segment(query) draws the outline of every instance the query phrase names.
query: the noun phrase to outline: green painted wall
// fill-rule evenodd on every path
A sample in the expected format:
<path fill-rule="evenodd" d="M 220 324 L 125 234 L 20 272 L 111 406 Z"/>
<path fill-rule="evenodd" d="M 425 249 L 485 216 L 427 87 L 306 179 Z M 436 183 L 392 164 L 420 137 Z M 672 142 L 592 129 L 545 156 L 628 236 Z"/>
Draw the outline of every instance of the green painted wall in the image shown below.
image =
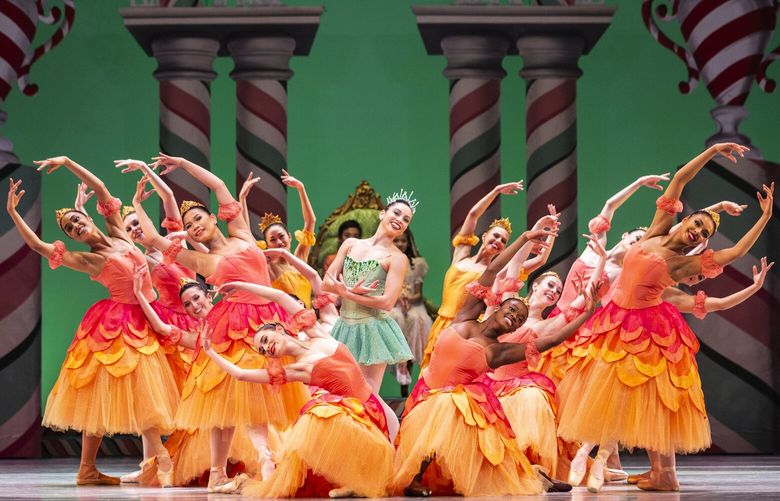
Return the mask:
<path fill-rule="evenodd" d="M 289 170 L 308 184 L 314 207 L 322 220 L 363 177 L 385 194 L 402 187 L 414 190 L 422 203 L 412 226 L 420 248 L 432 266 L 425 292 L 438 302 L 443 275 L 448 263 L 448 83 L 441 73 L 445 60 L 426 55 L 409 5 L 435 2 L 396 0 L 333 0 L 322 2 L 327 6 L 311 55 L 291 62 L 296 75 L 289 83 Z M 16 154 L 25 162 L 65 153 L 93 170 L 124 200 L 130 199 L 135 180 L 116 173 L 110 160 L 122 157 L 148 158 L 157 151 L 158 85 L 151 75 L 156 63 L 145 56 L 124 27 L 116 9 L 130 4 L 125 0 L 80 0 L 72 34 L 33 68 L 31 79 L 42 88 L 34 99 L 14 92 L 7 101 L 8 121 L 1 133 L 14 141 Z M 698 152 L 715 127 L 708 114 L 713 102 L 702 85 L 689 96 L 679 95 L 676 84 L 686 75 L 682 63 L 652 40 L 642 24 L 638 0 L 620 0 L 613 23 L 593 52 L 580 62 L 584 73 L 578 84 L 580 222 L 581 230 L 607 197 L 642 173 L 669 171 Z M 50 390 L 80 317 L 91 303 L 104 296 L 104 289 L 75 272 L 43 266 L 43 396 Z M 507 181 L 524 177 L 524 83 L 518 75 L 522 60 L 515 55 L 504 60 L 507 76 L 502 83 L 503 178 Z M 215 66 L 219 76 L 212 84 L 212 168 L 232 186 L 234 179 L 234 83 L 228 75 L 233 63 L 222 58 Z M 777 140 L 780 99 L 755 88 L 747 104 L 752 116 L 741 126 L 768 158 L 780 161 L 780 144 Z M 53 210 L 72 203 L 76 181 L 63 171 L 44 178 L 44 238 L 49 241 L 62 237 L 53 219 Z M 655 192 L 645 191 L 631 200 L 615 219 L 616 230 L 648 223 Z M 524 221 L 524 196 L 503 199 L 503 213 L 516 221 Z M 290 198 L 292 228 L 300 225 L 295 196 Z M 387 379 L 387 395 L 396 392 Z M 313 3 L 289 0 L 290 5 Z M 676 24 L 666 30 L 673 35 Z"/>

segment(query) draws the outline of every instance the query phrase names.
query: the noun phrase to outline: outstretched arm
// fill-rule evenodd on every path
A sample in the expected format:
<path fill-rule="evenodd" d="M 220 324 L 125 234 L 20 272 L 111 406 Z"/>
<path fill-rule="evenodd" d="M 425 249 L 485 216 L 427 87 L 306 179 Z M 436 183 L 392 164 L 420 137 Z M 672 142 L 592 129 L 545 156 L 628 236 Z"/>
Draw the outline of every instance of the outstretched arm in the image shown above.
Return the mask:
<path fill-rule="evenodd" d="M 147 267 L 137 267 L 134 274 L 133 289 L 134 294 L 145 316 L 151 325 L 154 331 L 164 337 L 168 337 L 173 333 L 174 327 L 162 321 L 142 292 L 144 276 L 148 273 Z M 177 344 L 195 350 L 197 338 L 197 334 L 191 332 L 181 331 L 182 336 Z"/>
<path fill-rule="evenodd" d="M 548 260 L 557 235 L 550 235 L 545 240 L 546 245 L 542 246 L 535 246 L 531 248 L 531 253 L 536 255 L 534 257 L 525 261 L 522 266 L 527 275 L 533 272 L 545 265 Z M 548 204 L 548 210 L 549 216 L 542 217 L 534 224 L 533 229 L 551 229 L 559 224 L 560 213 L 557 213 L 556 208 L 553 204 Z"/>
<path fill-rule="evenodd" d="M 94 196 L 95 192 L 89 189 L 87 185 L 83 182 L 79 182 L 77 189 L 77 193 L 76 197 L 74 201 L 74 209 L 80 211 L 86 215 L 88 215 L 85 205 L 88 200 Z"/>
<path fill-rule="evenodd" d="M 303 232 L 306 234 L 313 234 L 316 222 L 316 217 L 306 191 L 304 184 L 299 180 L 294 177 L 289 175 L 287 171 L 283 170 L 281 179 L 284 184 L 297 190 L 299 196 L 304 223 Z M 295 256 L 305 261 L 308 257 L 311 247 L 310 245 L 305 245 L 299 242 L 295 250 Z"/>
<path fill-rule="evenodd" d="M 138 170 L 143 173 L 143 178 L 145 178 L 151 183 L 154 190 L 161 199 L 166 219 L 172 221 L 175 226 L 174 228 L 166 228 L 170 231 L 179 231 L 183 226 L 176 199 L 172 190 L 153 169 L 144 162 L 137 160 L 127 159 L 125 160 L 114 160 L 116 167 L 123 167 L 122 173 L 126 173 Z M 141 201 L 145 200 L 149 194 L 144 194 Z"/>
<path fill-rule="evenodd" d="M 745 152 L 749 151 L 749 148 L 733 143 L 719 143 L 708 148 L 676 172 L 665 191 L 663 196 L 670 204 L 678 202 L 684 188 L 712 158 L 719 154 L 736 163 L 736 155 L 743 157 Z M 645 239 L 660 235 L 665 235 L 674 224 L 675 214 L 680 211 L 672 207 L 659 207 L 656 211 L 654 218 L 648 230 L 643 238 Z"/>
<path fill-rule="evenodd" d="M 640 177 L 607 200 L 599 215 L 600 218 L 603 218 L 606 222 L 611 223 L 615 213 L 627 200 L 643 186 L 663 191 L 663 187 L 657 183 L 670 180 L 670 173 L 665 173 L 661 175 L 650 175 Z M 602 245 L 606 245 L 607 239 L 607 232 L 598 232 L 595 236 L 601 241 Z M 595 231 L 591 228 L 591 232 Z"/>
<path fill-rule="evenodd" d="M 501 194 L 513 195 L 523 190 L 523 180 L 517 182 L 502 184 L 495 187 L 474 205 L 468 213 L 458 233 L 458 237 L 468 237 L 474 234 L 478 221 L 487 210 L 496 198 Z M 453 264 L 469 256 L 471 251 L 471 246 L 464 243 L 455 246 L 452 259 Z"/>

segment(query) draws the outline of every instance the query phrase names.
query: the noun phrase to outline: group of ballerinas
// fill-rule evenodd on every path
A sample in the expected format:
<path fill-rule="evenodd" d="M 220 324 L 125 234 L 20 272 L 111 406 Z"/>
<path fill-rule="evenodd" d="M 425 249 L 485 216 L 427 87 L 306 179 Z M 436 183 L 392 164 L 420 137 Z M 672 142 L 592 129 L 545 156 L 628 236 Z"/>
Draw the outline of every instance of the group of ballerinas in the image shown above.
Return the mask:
<path fill-rule="evenodd" d="M 683 187 L 718 153 L 733 161 L 748 149 L 735 144 L 718 144 L 706 150 L 673 175 L 643 176 L 610 199 L 590 223 L 587 247 L 563 282 L 554 272 L 542 273 L 519 295 L 530 274 L 544 265 L 557 235 L 559 213 L 550 205 L 550 213 L 510 243 L 511 222 L 496 219 L 480 237 L 474 234 L 479 219 L 496 197 L 523 189 L 521 182 L 498 186 L 472 208 L 454 241 L 453 261 L 445 277 L 442 304 L 425 346 L 415 350 L 424 368 L 399 420 L 378 394 L 385 366 L 413 359 L 411 349 L 390 311 L 397 305 L 414 260 L 396 245 L 411 223 L 418 204 L 405 190 L 388 197 L 374 236 L 344 240 L 322 279 L 305 261 L 314 239 L 314 214 L 302 183 L 284 172 L 283 181 L 301 195 L 305 228 L 294 233 L 299 246 L 291 253 L 291 234 L 280 219 L 268 214 L 261 223 L 264 245 L 258 245 L 250 227 L 245 199 L 258 178 L 249 177 L 236 200 L 219 177 L 185 159 L 161 154 L 149 165 L 132 159 L 115 162 L 126 173 L 141 172 L 131 206 L 123 206 L 94 174 L 65 156 L 38 161 L 39 170 L 67 169 L 81 180 L 75 207 L 56 211 L 57 225 L 71 239 L 88 245 L 89 251 L 69 251 L 63 242 L 43 243 L 15 209 L 24 193 L 20 181 L 10 180 L 7 209 L 25 242 L 54 268 L 62 265 L 86 273 L 107 288 L 110 296 L 92 306 L 82 319 L 46 405 L 43 426 L 82 431 L 82 452 L 76 485 L 116 485 L 122 482 L 166 487 L 194 485 L 206 477 L 209 491 L 262 497 L 428 495 L 518 495 L 568 489 L 583 482 L 594 493 L 607 481 L 627 481 L 647 490 L 678 490 L 673 455 L 703 450 L 711 441 L 695 356 L 699 344 L 680 312 L 698 315 L 735 306 L 760 289 L 771 265 L 764 258 L 751 286 L 726 298 L 692 297 L 674 287 L 716 277 L 723 267 L 748 253 L 771 217 L 774 185 L 763 186 L 757 198 L 763 215 L 731 249 L 706 249 L 707 240 L 719 229 L 721 211 L 736 216 L 746 207 L 725 201 L 676 221 Z M 143 436 L 144 459 L 139 470 L 117 479 L 100 473 L 94 464 L 102 435 L 126 432 Z M 642 186 L 663 190 L 651 226 L 624 232 L 617 246 L 605 249 L 614 211 Z M 216 215 L 196 201 L 177 203 L 161 176 L 181 168 L 213 192 L 220 207 Z M 617 447 L 646 448 L 652 469 L 642 475 L 627 476 L 620 467 Z M 164 237 L 144 210 L 143 202 L 156 191 L 162 201 Z M 83 205 L 93 195 L 106 232 L 99 229 Z"/>

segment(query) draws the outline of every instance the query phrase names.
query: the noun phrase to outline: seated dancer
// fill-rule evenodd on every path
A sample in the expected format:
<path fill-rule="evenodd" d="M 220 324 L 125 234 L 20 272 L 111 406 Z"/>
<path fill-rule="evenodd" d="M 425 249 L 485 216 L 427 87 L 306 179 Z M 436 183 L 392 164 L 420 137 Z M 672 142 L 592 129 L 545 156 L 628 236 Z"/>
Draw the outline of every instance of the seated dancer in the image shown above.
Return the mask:
<path fill-rule="evenodd" d="M 337 294 L 342 300 L 339 319 L 332 329 L 332 336 L 347 345 L 360 366 L 374 393 L 378 393 L 386 365 L 394 364 L 411 359 L 412 355 L 405 338 L 398 325 L 386 312 L 392 309 L 400 295 L 408 262 L 408 258 L 394 246 L 393 240 L 407 229 L 412 219 L 418 202 L 403 190 L 387 198 L 387 206 L 379 213 L 380 222 L 373 237 L 363 240 L 348 239 L 343 243 L 323 282 L 324 290 Z"/>
<path fill-rule="evenodd" d="M 396 473 L 392 488 L 392 494 L 404 493 L 414 496 L 453 493 L 465 496 L 495 496 L 542 493 L 543 485 L 525 456 L 518 450 L 511 427 L 498 400 L 488 386 L 480 378 L 492 369 L 524 360 L 528 351 L 548 348 L 563 340 L 567 332 L 558 333 L 527 343 L 500 343 L 497 337 L 518 329 L 525 321 L 528 311 L 524 302 L 517 296 L 503 301 L 492 315 L 481 322 L 477 320 L 483 309 L 478 297 L 468 297 L 451 325 L 443 331 L 429 364 L 408 400 L 398 438 L 395 463 Z M 544 239 L 556 233 L 546 230 L 533 230 L 523 234 L 492 261 L 477 282 L 486 288 L 492 285 L 498 272 L 526 242 L 543 243 Z"/>
<path fill-rule="evenodd" d="M 618 444 L 631 448 L 644 448 L 654 453 L 656 462 L 649 478 L 639 482 L 638 486 L 645 490 L 679 490 L 673 454 L 694 452 L 709 447 L 711 440 L 699 375 L 694 357 L 698 349 L 698 341 L 677 310 L 671 305 L 662 301 L 661 295 L 668 286 L 685 277 L 701 273 L 706 277 L 716 276 L 724 266 L 747 253 L 771 217 L 774 186 L 764 186 L 765 197 L 757 195 L 763 214 L 755 224 L 734 247 L 717 251 L 706 250 L 702 255 L 686 256 L 685 249 L 699 245 L 717 231 L 719 214 L 702 211 L 692 213 L 671 233 L 675 214 L 683 209 L 679 198 L 684 187 L 713 156 L 720 154 L 736 163 L 735 154 L 743 155 L 747 148 L 731 143 L 715 144 L 677 171 L 663 195 L 657 200 L 657 209 L 653 222 L 642 239 L 627 252 L 611 301 L 580 329 L 578 336 L 590 338 L 587 360 L 568 372 L 559 386 L 561 397 L 559 434 L 564 440 L 599 443 L 599 453 L 591 466 L 587 485 L 590 492 L 597 492 L 603 484 L 605 462 Z M 570 394 L 577 394 L 577 398 L 566 398 Z"/>
<path fill-rule="evenodd" d="M 307 308 L 311 307 L 312 296 L 310 282 L 285 260 L 278 258 L 271 258 L 267 254 L 269 274 L 272 286 L 283 291 L 294 295 L 304 302 Z M 311 248 L 315 243 L 315 236 L 313 232 L 316 224 L 316 218 L 303 183 L 286 172 L 282 170 L 281 182 L 286 185 L 297 190 L 300 199 L 304 222 L 304 229 L 295 231 L 295 237 L 298 243 L 293 255 L 306 262 Z M 291 250 L 291 234 L 282 220 L 277 214 L 265 213 L 258 224 L 264 240 L 257 242 L 262 249 L 280 249 Z M 260 180 L 250 172 L 239 194 L 239 200 L 242 204 L 247 225 L 251 227 L 246 201 L 252 186 Z"/>
<path fill-rule="evenodd" d="M 228 375 L 243 381 L 276 385 L 289 381 L 299 381 L 318 388 L 291 429 L 284 433 L 279 448 L 273 452 L 279 464 L 272 475 L 260 482 L 234 482 L 234 488 L 241 487 L 241 495 L 268 498 L 314 496 L 346 497 L 380 497 L 385 495 L 387 486 L 392 477 L 393 448 L 391 441 L 398 429 L 398 420 L 392 410 L 372 391 L 355 360 L 345 345 L 332 338 L 316 320 L 315 314 L 281 291 L 254 284 L 235 282 L 222 285 L 219 291 L 228 297 L 238 294 L 256 294 L 281 305 L 293 315 L 293 328 L 305 331 L 309 340 L 299 341 L 279 323 L 266 324 L 254 335 L 254 346 L 260 353 L 273 359 L 283 356 L 291 357 L 296 361 L 283 367 L 272 365 L 267 369 L 243 369 L 215 353 L 206 338 L 205 351 Z"/>
<path fill-rule="evenodd" d="M 56 211 L 57 224 L 68 237 L 89 247 L 89 251 L 68 251 L 62 241 L 44 243 L 27 224 L 16 209 L 25 191 L 18 191 L 22 182 L 11 180 L 7 203 L 7 210 L 26 244 L 33 250 L 48 259 L 52 270 L 62 265 L 84 273 L 108 289 L 109 297 L 98 301 L 87 311 L 78 328 L 46 405 L 42 425 L 57 430 L 76 430 L 82 433 L 81 461 L 76 479 L 76 485 L 118 485 L 121 479 L 102 475 L 94 464 L 103 434 L 123 433 L 136 434 L 146 437 L 145 460 L 156 455 L 160 463 L 160 484 L 170 485 L 171 462 L 159 436 L 172 429 L 178 396 L 174 379 L 157 335 L 146 320 L 132 292 L 133 267 L 145 264 L 144 256 L 133 244 L 118 214 L 122 203 L 110 193 L 103 182 L 86 169 L 67 157 L 59 156 L 35 162 L 50 174 L 62 166 L 82 180 L 96 195 L 99 213 L 105 217 L 106 233 L 100 230 L 89 217 L 76 209 L 64 208 Z M 154 297 L 147 271 L 143 276 L 143 292 L 150 299 Z"/>
<path fill-rule="evenodd" d="M 278 393 L 262 386 L 229 379 L 201 349 L 196 348 L 192 368 L 185 383 L 175 421 L 176 427 L 184 430 L 209 429 L 211 434 L 211 466 L 209 484 L 210 491 L 228 481 L 225 470 L 235 427 L 244 427 L 258 449 L 264 473 L 269 474 L 273 466 L 266 444 L 268 425 L 284 428 L 294 421 L 300 408 L 308 397 L 305 386 L 295 383 L 283 385 Z M 270 286 L 266 260 L 241 214 L 241 207 L 221 180 L 209 171 L 182 158 L 160 154 L 152 167 L 166 166 L 161 176 L 179 167 L 208 187 L 215 195 L 220 206 L 219 217 L 227 222 L 227 237 L 217 227 L 217 217 L 199 202 L 184 201 L 180 208 L 184 228 L 191 239 L 208 246 L 208 254 L 183 249 L 179 240 L 170 241 L 161 237 L 153 226 L 141 222 L 143 230 L 168 261 L 175 261 L 206 277 L 207 282 L 217 286 L 230 281 L 241 280 Z M 244 368 L 265 368 L 267 359 L 251 349 L 251 336 L 257 326 L 274 321 L 289 322 L 289 315 L 276 304 L 251 295 L 239 295 L 217 303 L 209 313 L 206 320 L 212 332 L 213 350 Z"/>
<path fill-rule="evenodd" d="M 339 226 L 337 234 L 339 249 L 347 239 L 362 239 L 362 228 L 358 222 L 350 219 L 342 222 Z M 324 277 L 336 257 L 337 253 L 327 255 L 323 260 L 322 265 L 322 276 Z"/>

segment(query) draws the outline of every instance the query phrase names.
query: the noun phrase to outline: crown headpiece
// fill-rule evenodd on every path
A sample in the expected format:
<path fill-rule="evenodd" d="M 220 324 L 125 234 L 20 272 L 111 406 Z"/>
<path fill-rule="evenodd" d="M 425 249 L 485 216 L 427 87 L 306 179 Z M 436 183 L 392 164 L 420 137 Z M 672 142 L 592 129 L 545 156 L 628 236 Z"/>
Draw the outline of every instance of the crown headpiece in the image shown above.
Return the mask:
<path fill-rule="evenodd" d="M 715 231 L 717 231 L 719 227 L 720 223 L 720 214 L 714 211 L 707 209 L 705 209 L 706 213 L 712 218 L 715 224 Z"/>
<path fill-rule="evenodd" d="M 506 218 L 499 218 L 501 219 L 496 219 L 490 224 L 489 228 L 495 227 L 499 227 L 504 229 L 511 235 L 512 231 L 510 219 Z"/>
<path fill-rule="evenodd" d="M 55 210 L 55 216 L 58 224 L 61 228 L 61 220 L 65 215 L 66 213 L 76 211 L 76 209 L 68 207 L 66 207 Z"/>
<path fill-rule="evenodd" d="M 136 212 L 134 207 L 132 206 L 128 206 L 124 205 L 121 209 L 121 219 L 124 220 L 128 215 Z"/>
<path fill-rule="evenodd" d="M 209 212 L 205 205 L 197 201 L 186 200 L 181 203 L 180 208 L 180 214 L 182 217 L 190 210 L 194 208 L 201 208 Z"/>
<path fill-rule="evenodd" d="M 197 283 L 197 281 L 188 277 L 185 276 L 180 278 L 179 283 L 179 289 L 180 289 L 189 284 L 193 283 Z"/>
<path fill-rule="evenodd" d="M 403 188 L 400 192 L 396 192 L 386 198 L 386 207 L 396 202 L 401 201 L 409 206 L 413 214 L 414 214 L 419 203 L 417 199 L 412 198 L 414 191 L 407 193 Z"/>
<path fill-rule="evenodd" d="M 278 215 L 271 213 L 266 212 L 262 217 L 259 223 L 259 225 L 261 232 L 265 232 L 266 228 L 274 224 L 284 224 L 282 220 Z"/>
<path fill-rule="evenodd" d="M 646 226 L 641 226 L 636 229 L 640 230 L 645 231 L 645 232 L 650 228 Z"/>
<path fill-rule="evenodd" d="M 530 307 L 530 301 L 528 297 L 526 296 L 519 296 L 518 298 L 527 308 Z"/>
<path fill-rule="evenodd" d="M 550 270 L 541 274 L 537 279 L 537 280 L 541 280 L 543 278 L 547 276 L 551 276 L 556 278 L 560 281 L 560 277 L 558 273 L 552 270 Z"/>

